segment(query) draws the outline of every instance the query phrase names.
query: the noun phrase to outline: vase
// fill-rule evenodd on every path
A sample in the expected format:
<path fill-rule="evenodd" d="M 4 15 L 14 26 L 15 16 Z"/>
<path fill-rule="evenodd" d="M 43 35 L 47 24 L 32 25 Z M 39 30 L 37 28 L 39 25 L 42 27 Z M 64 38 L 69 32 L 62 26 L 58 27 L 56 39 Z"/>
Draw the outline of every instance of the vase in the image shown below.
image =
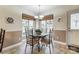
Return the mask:
<path fill-rule="evenodd" d="M 37 35 L 41 35 L 41 33 L 40 32 L 36 32 Z"/>

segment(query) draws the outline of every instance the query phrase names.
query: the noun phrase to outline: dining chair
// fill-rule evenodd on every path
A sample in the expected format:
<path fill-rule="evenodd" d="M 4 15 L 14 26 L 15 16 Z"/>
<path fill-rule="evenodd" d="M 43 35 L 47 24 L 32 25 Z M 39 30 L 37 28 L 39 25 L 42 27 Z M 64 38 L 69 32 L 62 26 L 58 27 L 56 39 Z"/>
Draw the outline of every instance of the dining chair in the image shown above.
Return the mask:
<path fill-rule="evenodd" d="M 1 29 L 0 34 L 0 52 L 2 52 L 4 40 L 5 34 L 5 30 Z"/>
<path fill-rule="evenodd" d="M 49 32 L 49 51 L 51 55 L 51 45 L 50 47 L 51 41 L 51 29 Z"/>
<path fill-rule="evenodd" d="M 27 34 L 27 32 L 25 28 L 26 36 L 26 42 L 25 53 L 26 53 L 27 46 L 29 45 L 31 48 L 31 54 L 33 54 L 34 42 L 34 41 L 33 38 L 34 40 L 33 35 L 33 28 L 31 33 L 32 35 Z"/>
<path fill-rule="evenodd" d="M 52 51 L 53 51 L 54 54 L 54 47 L 53 36 L 53 30 L 50 29 L 49 34 L 49 50 L 51 55 Z M 51 46 L 50 47 L 50 45 L 51 45 Z M 51 48 L 52 46 L 52 49 Z"/>
<path fill-rule="evenodd" d="M 43 38 L 43 41 L 44 41 L 46 47 L 49 47 L 49 51 L 51 55 L 52 51 L 54 52 L 54 43 L 53 43 L 53 31 L 51 29 L 49 30 L 49 34 L 46 37 Z M 51 48 L 53 48 L 51 49 Z M 53 49 L 53 50 L 52 50 Z"/>

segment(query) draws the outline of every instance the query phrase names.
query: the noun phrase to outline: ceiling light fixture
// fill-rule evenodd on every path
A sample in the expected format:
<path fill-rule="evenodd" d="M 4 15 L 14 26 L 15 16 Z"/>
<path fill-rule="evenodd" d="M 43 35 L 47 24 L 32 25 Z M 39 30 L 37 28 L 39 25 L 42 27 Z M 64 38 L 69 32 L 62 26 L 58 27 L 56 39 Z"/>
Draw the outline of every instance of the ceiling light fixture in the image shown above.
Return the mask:
<path fill-rule="evenodd" d="M 40 5 L 38 5 L 39 10 L 38 14 L 39 15 L 34 17 L 37 18 L 39 20 L 43 18 L 45 16 L 41 15 L 40 14 Z"/>

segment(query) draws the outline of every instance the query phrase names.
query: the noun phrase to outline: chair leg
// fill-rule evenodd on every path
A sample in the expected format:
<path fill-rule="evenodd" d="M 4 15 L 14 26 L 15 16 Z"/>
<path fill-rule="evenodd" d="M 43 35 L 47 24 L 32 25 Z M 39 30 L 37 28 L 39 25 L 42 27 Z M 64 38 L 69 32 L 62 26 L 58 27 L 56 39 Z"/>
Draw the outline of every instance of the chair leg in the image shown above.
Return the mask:
<path fill-rule="evenodd" d="M 33 37 L 32 40 L 32 45 L 31 54 L 33 54 Z"/>
<path fill-rule="evenodd" d="M 50 47 L 51 41 L 51 29 L 49 32 L 49 51 L 51 55 L 51 45 Z"/>
<path fill-rule="evenodd" d="M 33 54 L 33 47 L 34 49 L 33 41 L 34 37 L 33 39 L 33 28 L 32 30 L 32 47 L 31 54 Z"/>
<path fill-rule="evenodd" d="M 54 53 L 54 45 L 53 41 L 51 41 L 53 53 Z"/>
<path fill-rule="evenodd" d="M 51 55 L 51 47 L 49 43 L 49 51 Z"/>
<path fill-rule="evenodd" d="M 0 36 L 0 44 L 1 42 L 2 36 L 1 38 L 3 29 L 1 29 Z"/>
<path fill-rule="evenodd" d="M 26 55 L 27 44 L 26 42 L 25 49 L 25 53 Z"/>
<path fill-rule="evenodd" d="M 2 52 L 3 45 L 5 33 L 5 31 L 4 29 L 3 34 L 1 45 L 0 52 Z"/>

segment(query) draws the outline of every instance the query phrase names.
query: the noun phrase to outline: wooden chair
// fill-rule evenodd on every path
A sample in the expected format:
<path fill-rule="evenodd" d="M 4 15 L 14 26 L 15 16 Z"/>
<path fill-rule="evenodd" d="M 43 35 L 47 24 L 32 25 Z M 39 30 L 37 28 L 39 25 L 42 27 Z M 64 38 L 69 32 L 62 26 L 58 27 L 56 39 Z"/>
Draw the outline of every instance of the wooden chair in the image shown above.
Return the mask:
<path fill-rule="evenodd" d="M 1 29 L 0 34 L 0 52 L 2 52 L 3 45 L 4 41 L 5 34 L 5 30 Z"/>

